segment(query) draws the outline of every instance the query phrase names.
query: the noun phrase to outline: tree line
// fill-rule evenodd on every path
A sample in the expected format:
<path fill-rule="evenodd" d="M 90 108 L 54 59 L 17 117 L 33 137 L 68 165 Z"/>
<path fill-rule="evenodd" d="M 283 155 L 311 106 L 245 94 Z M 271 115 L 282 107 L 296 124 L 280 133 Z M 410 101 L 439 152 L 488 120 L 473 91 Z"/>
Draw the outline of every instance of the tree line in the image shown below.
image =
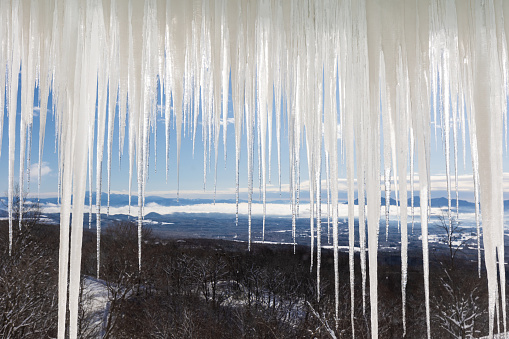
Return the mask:
<path fill-rule="evenodd" d="M 143 267 L 138 271 L 137 252 L 137 224 L 132 222 L 115 222 L 104 227 L 101 243 L 101 282 L 107 292 L 105 313 L 98 315 L 88 307 L 93 296 L 83 287 L 80 300 L 79 333 L 81 338 L 294 338 L 351 337 L 348 254 L 340 252 L 340 315 L 336 322 L 334 314 L 333 252 L 323 249 L 320 302 L 317 302 L 316 267 L 311 271 L 309 247 L 293 246 L 254 244 L 250 252 L 244 243 L 206 239 L 160 239 L 147 228 L 143 228 Z M 36 220 L 27 217 L 20 228 L 14 227 L 13 256 L 8 256 L 7 221 L 0 221 L 0 338 L 50 338 L 56 336 L 57 317 L 58 225 L 43 224 L 34 213 Z M 462 249 L 451 251 L 447 248 L 432 250 L 431 275 L 432 333 L 442 338 L 467 338 L 486 334 L 488 327 L 486 277 L 477 277 L 477 265 L 461 255 Z M 401 275 L 397 252 L 379 254 L 379 337 L 384 338 L 403 338 L 401 302 Z M 421 253 L 410 253 L 407 292 L 407 338 L 421 338 L 426 333 Z M 358 338 L 369 338 L 369 298 L 364 312 L 362 307 L 359 259 L 356 255 L 355 316 L 355 333 Z M 85 230 L 83 240 L 82 271 L 84 283 L 96 274 L 96 233 Z"/>

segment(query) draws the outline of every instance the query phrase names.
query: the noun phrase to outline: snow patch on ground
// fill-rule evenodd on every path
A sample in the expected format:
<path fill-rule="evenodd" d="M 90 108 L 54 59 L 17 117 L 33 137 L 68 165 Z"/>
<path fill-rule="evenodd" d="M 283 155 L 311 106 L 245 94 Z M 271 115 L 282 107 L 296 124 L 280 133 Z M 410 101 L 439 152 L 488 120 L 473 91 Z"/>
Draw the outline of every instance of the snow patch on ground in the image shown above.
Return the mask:
<path fill-rule="evenodd" d="M 493 337 L 493 339 L 504 339 L 509 338 L 509 332 L 505 332 L 507 333 L 494 334 Z M 488 339 L 491 337 L 487 336 L 483 336 L 485 337 L 481 337 L 478 339 Z"/>
<path fill-rule="evenodd" d="M 452 242 L 452 246 L 456 248 L 457 247 L 463 245 L 469 244 L 471 245 L 475 243 L 476 241 L 477 236 L 473 234 L 469 233 L 458 233 L 460 234 L 455 234 L 455 237 Z M 445 234 L 429 234 L 428 237 L 428 242 L 431 243 L 438 243 L 446 245 L 447 235 Z M 423 236 L 419 236 L 418 239 L 421 240 Z"/>
<path fill-rule="evenodd" d="M 83 319 L 85 323 L 83 326 L 86 330 L 85 334 L 89 337 L 101 337 L 107 319 L 109 307 L 109 295 L 107 286 L 105 281 L 84 275 L 82 283 L 82 293 Z"/>

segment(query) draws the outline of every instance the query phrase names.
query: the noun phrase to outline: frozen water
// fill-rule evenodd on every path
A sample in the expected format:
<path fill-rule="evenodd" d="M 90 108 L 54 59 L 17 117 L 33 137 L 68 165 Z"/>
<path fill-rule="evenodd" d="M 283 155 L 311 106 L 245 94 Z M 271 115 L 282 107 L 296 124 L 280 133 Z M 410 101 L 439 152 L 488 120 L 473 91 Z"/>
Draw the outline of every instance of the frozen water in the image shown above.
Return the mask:
<path fill-rule="evenodd" d="M 150 140 L 156 145 L 158 103 L 164 116 L 166 171 L 171 163 L 176 163 L 178 185 L 182 137 L 191 136 L 194 144 L 199 123 L 203 145 L 204 187 L 213 152 L 216 173 L 222 129 L 225 160 L 230 87 L 235 135 L 236 204 L 239 200 L 241 150 L 246 149 L 249 228 L 250 232 L 256 153 L 262 202 L 265 207 L 267 183 L 271 181 L 271 154 L 275 122 L 279 188 L 285 152 L 281 152 L 283 126 L 288 127 L 289 181 L 294 237 L 301 190 L 301 147 L 306 150 L 310 188 L 310 226 L 317 234 L 317 289 L 319 297 L 320 270 L 322 177 L 326 180 L 328 235 L 330 226 L 334 251 L 336 318 L 338 314 L 338 182 L 340 155 L 345 155 L 348 197 L 351 307 L 354 303 L 354 196 L 358 194 L 363 306 L 366 298 L 365 285 L 369 277 L 371 334 L 377 338 L 377 262 L 381 193 L 390 198 L 393 183 L 401 223 L 402 305 L 405 317 L 408 221 L 407 208 L 407 175 L 410 180 L 412 227 L 414 223 L 414 189 L 420 191 L 425 292 L 428 335 L 430 318 L 427 222 L 430 214 L 425 202 L 430 199 L 430 132 L 442 131 L 449 203 L 448 216 L 451 220 L 452 174 L 458 202 L 459 138 L 462 142 L 464 161 L 467 137 L 471 154 L 478 235 L 482 229 L 489 291 L 489 314 L 493 320 L 498 299 L 505 300 L 505 284 L 504 263 L 495 259 L 504 257 L 502 191 L 502 151 L 507 139 L 507 104 L 509 19 L 508 1 L 365 1 L 281 2 L 266 0 L 181 1 L 177 0 L 126 1 L 110 0 L 65 1 L 57 0 L 31 1 L 5 0 L 0 8 L 0 128 L 2 134 L 6 106 L 8 129 L 8 176 L 9 249 L 12 245 L 14 174 L 19 173 L 20 194 L 25 186 L 25 168 L 30 168 L 31 140 L 34 104 L 40 106 L 39 161 L 42 165 L 47 112 L 54 113 L 61 220 L 59 288 L 59 338 L 64 338 L 68 296 L 70 313 L 69 334 L 75 338 L 85 192 L 88 179 L 90 196 L 95 175 L 98 260 L 100 247 L 100 224 L 103 158 L 106 145 L 107 190 L 110 194 L 114 123 L 118 118 L 119 158 L 127 138 L 129 165 L 129 192 L 138 195 L 138 223 L 141 231 L 149 166 Z M 172 125 L 176 138 L 176 159 L 169 159 L 169 135 Z M 19 170 L 15 172 L 15 148 L 19 147 Z M 34 103 L 34 86 L 39 88 L 39 103 Z M 142 266 L 141 236 L 138 243 L 140 270 Z M 504 302 L 498 311 L 506 319 Z M 130 190 L 136 175 L 136 193 Z"/>

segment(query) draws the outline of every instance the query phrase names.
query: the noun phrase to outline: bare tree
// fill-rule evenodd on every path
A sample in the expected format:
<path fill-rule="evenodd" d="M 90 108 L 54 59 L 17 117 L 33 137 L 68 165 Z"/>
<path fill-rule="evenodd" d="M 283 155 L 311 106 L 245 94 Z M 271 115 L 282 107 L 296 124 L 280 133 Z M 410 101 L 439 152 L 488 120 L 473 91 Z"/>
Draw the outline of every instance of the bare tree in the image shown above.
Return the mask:
<path fill-rule="evenodd" d="M 28 198 L 28 191 L 24 190 L 20 195 L 19 183 L 15 183 L 13 190 L 12 210 L 12 214 L 13 220 L 15 225 L 18 225 L 21 217 L 22 225 L 30 227 L 35 225 L 40 222 L 41 214 L 40 208 L 40 204 L 38 201 Z M 4 200 L 0 200 L 5 209 L 8 209 L 8 201 Z M 8 196 L 7 191 L 3 195 Z"/>
<path fill-rule="evenodd" d="M 443 214 L 438 216 L 439 220 L 436 224 L 439 228 L 445 230 L 445 234 L 440 238 L 440 242 L 446 245 L 448 249 L 448 257 L 449 265 L 448 269 L 452 271 L 455 269 L 454 264 L 455 259 L 457 255 L 469 240 L 468 238 L 463 238 L 462 230 L 460 226 L 460 222 L 452 215 L 450 221 L 449 218 Z"/>
<path fill-rule="evenodd" d="M 469 289 L 470 284 L 459 284 L 446 272 L 446 276 L 440 279 L 442 286 L 445 291 L 443 295 L 434 299 L 434 303 L 436 307 L 435 317 L 440 327 L 455 338 L 472 338 L 477 337 L 480 333 L 480 318 L 484 315 L 485 311 L 480 305 L 478 286 L 473 286 Z"/>
<path fill-rule="evenodd" d="M 56 335 L 56 311 L 57 301 L 56 246 L 52 247 L 52 243 L 42 241 L 36 234 L 34 227 L 28 227 L 23 224 L 21 230 L 14 228 L 14 239 L 11 256 L 8 254 L 3 228 L 0 237 L 0 338 L 42 338 Z"/>
<path fill-rule="evenodd" d="M 462 251 L 465 245 L 470 239 L 464 238 L 461 229 L 460 224 L 453 215 L 450 220 L 446 215 L 440 215 L 439 220 L 438 227 L 445 231 L 445 235 L 439 240 L 447 246 L 447 260 L 439 261 L 442 267 L 441 272 L 437 277 L 437 286 L 432 302 L 436 311 L 433 315 L 438 326 L 444 331 L 444 335 L 448 334 L 452 337 L 457 338 L 473 338 L 479 334 L 481 326 L 478 320 L 484 315 L 485 311 L 480 305 L 479 288 L 481 281 L 476 277 L 474 278 L 466 276 L 462 270 L 458 268 L 455 260 Z"/>
<path fill-rule="evenodd" d="M 103 275 L 108 292 L 107 313 L 104 327 L 101 334 L 103 338 L 117 337 L 116 331 L 120 330 L 118 327 L 118 320 L 124 311 L 129 298 L 133 295 L 140 292 L 140 288 L 144 285 L 142 280 L 143 276 L 138 267 L 137 246 L 138 226 L 135 222 L 114 222 L 105 229 L 104 235 L 102 243 L 103 249 L 101 253 L 105 258 L 101 262 Z M 143 226 L 142 231 L 142 239 L 148 239 L 151 237 L 151 230 Z"/>

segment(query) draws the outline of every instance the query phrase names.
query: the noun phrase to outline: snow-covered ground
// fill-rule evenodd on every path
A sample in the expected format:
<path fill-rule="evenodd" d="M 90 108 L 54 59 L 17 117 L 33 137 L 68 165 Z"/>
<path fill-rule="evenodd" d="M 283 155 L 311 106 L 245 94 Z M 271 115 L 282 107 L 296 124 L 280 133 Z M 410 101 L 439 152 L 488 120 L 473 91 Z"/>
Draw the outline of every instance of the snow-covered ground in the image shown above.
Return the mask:
<path fill-rule="evenodd" d="M 86 337 L 101 337 L 107 320 L 109 305 L 109 298 L 108 289 L 105 281 L 84 275 L 82 287 L 83 323 L 82 328 L 86 335 Z"/>
<path fill-rule="evenodd" d="M 493 339 L 505 339 L 509 338 L 509 332 L 505 332 L 507 333 L 494 334 Z M 488 336 L 484 336 L 477 339 L 490 339 L 490 337 Z"/>
<path fill-rule="evenodd" d="M 250 303 L 249 300 L 251 297 L 251 305 L 256 305 L 268 311 L 271 309 L 278 314 L 278 317 L 284 321 L 293 325 L 296 323 L 297 319 L 301 319 L 306 316 L 306 304 L 304 300 L 300 298 L 282 298 L 280 295 L 272 294 L 266 290 L 261 290 L 258 296 L 252 295 L 249 297 L 246 287 L 236 281 L 230 280 L 224 280 L 222 281 L 218 281 L 216 287 L 216 293 L 223 296 L 220 304 L 235 307 L 244 307 Z M 208 295 L 212 295 L 212 283 L 207 283 Z"/>

